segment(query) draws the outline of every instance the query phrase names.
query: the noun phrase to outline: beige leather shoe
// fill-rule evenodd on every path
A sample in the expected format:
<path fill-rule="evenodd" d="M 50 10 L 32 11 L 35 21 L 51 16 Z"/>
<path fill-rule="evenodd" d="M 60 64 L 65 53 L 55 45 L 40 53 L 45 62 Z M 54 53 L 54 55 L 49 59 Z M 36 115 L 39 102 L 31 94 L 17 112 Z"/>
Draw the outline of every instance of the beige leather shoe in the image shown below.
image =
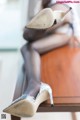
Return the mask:
<path fill-rule="evenodd" d="M 60 22 L 64 20 L 65 16 L 71 9 L 70 7 L 69 10 L 66 11 L 66 12 L 58 10 L 54 11 L 50 8 L 46 8 L 42 10 L 28 23 L 29 24 L 25 26 L 28 28 L 39 29 L 46 29 L 50 27 L 54 24 L 55 19 L 57 21 L 55 22 Z"/>
<path fill-rule="evenodd" d="M 31 96 L 27 95 L 29 96 L 24 95 L 19 98 L 13 102 L 10 106 L 4 109 L 3 112 L 5 112 L 15 116 L 22 117 L 26 117 L 33 116 L 36 112 L 40 104 L 49 99 L 50 97 L 51 106 L 53 106 L 53 102 L 52 89 L 51 88 L 48 84 L 42 83 L 41 84 L 40 90 L 36 98 L 32 97 L 34 96 Z"/>

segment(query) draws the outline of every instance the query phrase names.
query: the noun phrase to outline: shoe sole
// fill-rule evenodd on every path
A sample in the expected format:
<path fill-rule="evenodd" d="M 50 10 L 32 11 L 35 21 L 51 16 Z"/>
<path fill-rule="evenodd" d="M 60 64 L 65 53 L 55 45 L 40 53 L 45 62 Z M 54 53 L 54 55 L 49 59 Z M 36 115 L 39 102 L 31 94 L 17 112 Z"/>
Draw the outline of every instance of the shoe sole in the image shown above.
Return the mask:
<path fill-rule="evenodd" d="M 33 116 L 36 112 L 38 108 L 39 105 L 45 101 L 49 99 L 49 93 L 47 91 L 43 91 L 41 94 L 41 95 L 38 96 L 34 103 L 33 103 L 26 99 L 18 101 L 18 102 L 12 105 L 11 105 L 3 110 L 3 112 L 5 112 L 18 117 L 29 117 Z"/>
<path fill-rule="evenodd" d="M 52 12 L 51 8 L 47 8 L 42 10 L 28 23 L 29 24 L 25 27 L 30 28 L 41 29 L 45 29 L 51 27 L 53 24 L 53 10 Z"/>

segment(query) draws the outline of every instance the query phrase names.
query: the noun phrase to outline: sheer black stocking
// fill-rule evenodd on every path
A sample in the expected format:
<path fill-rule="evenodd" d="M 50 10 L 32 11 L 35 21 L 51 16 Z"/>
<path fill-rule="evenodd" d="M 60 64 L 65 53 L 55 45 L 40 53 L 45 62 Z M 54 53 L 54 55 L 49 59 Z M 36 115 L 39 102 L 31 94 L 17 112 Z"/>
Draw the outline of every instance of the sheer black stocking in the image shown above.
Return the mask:
<path fill-rule="evenodd" d="M 35 97 L 38 92 L 40 88 L 40 80 L 41 82 L 40 73 L 40 57 L 37 51 L 33 49 L 29 43 L 25 45 L 24 45 L 21 50 L 21 52 L 23 56 L 25 65 L 25 69 L 27 76 L 28 82 L 28 86 L 26 90 L 25 91 L 26 94 L 30 95 Z"/>
<path fill-rule="evenodd" d="M 36 97 L 36 96 L 40 89 L 41 77 L 40 78 L 41 74 L 40 72 L 41 68 L 40 61 L 40 55 L 38 54 L 43 54 L 53 49 L 64 45 L 68 43 L 70 38 L 70 35 L 69 35 L 65 33 L 57 33 L 53 34 L 47 37 L 40 39 L 36 41 L 30 42 L 29 44 L 29 42 L 22 47 L 21 52 L 24 59 L 25 69 L 26 73 L 28 76 L 27 81 L 28 79 L 28 86 L 25 91 L 26 94 Z M 66 27 L 66 29 L 70 29 L 68 28 Z"/>

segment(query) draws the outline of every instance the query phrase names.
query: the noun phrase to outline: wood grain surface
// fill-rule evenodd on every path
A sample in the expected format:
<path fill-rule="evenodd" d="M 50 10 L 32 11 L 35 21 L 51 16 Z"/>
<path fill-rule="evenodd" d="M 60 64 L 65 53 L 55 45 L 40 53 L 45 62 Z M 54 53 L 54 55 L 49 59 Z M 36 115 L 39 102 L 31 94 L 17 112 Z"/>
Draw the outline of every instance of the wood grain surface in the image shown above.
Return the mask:
<path fill-rule="evenodd" d="M 52 50 L 54 51 L 49 52 L 44 55 L 41 56 L 41 69 L 42 81 L 48 83 L 51 87 L 53 92 L 54 102 L 55 106 L 57 104 L 63 105 L 64 104 L 73 104 L 80 103 L 80 48 L 76 47 L 72 47 L 67 45 L 66 46 L 59 48 Z"/>

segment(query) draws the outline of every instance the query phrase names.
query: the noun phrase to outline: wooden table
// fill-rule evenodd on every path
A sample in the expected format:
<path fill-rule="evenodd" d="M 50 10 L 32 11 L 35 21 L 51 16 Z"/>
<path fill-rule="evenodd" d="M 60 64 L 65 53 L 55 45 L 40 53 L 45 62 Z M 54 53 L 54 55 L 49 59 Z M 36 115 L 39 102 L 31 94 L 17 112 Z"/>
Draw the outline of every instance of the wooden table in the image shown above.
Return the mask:
<path fill-rule="evenodd" d="M 48 83 L 51 87 L 53 91 L 54 104 L 54 108 L 51 108 L 49 102 L 45 104 L 42 104 L 38 110 L 39 111 L 71 111 L 80 111 L 80 48 L 77 47 L 65 46 L 64 47 L 58 48 L 46 54 L 41 57 L 42 61 L 42 81 Z"/>
<path fill-rule="evenodd" d="M 72 112 L 80 111 L 80 48 L 76 47 L 72 47 L 72 46 L 67 45 L 49 52 L 44 55 L 41 56 L 41 63 L 42 68 L 41 69 L 42 81 L 49 84 L 51 87 L 53 91 L 54 105 L 54 107 L 51 107 L 49 101 L 42 104 L 40 106 L 38 109 L 38 112 L 57 112 L 61 111 L 63 112 L 67 111 Z M 18 83 L 22 83 L 17 86 L 16 87 L 15 91 L 14 99 L 20 96 L 22 92 L 21 93 L 22 89 L 23 81 L 18 80 L 17 84 Z M 11 115 L 12 120 L 18 120 L 21 118 L 19 118 L 12 116 Z"/>

